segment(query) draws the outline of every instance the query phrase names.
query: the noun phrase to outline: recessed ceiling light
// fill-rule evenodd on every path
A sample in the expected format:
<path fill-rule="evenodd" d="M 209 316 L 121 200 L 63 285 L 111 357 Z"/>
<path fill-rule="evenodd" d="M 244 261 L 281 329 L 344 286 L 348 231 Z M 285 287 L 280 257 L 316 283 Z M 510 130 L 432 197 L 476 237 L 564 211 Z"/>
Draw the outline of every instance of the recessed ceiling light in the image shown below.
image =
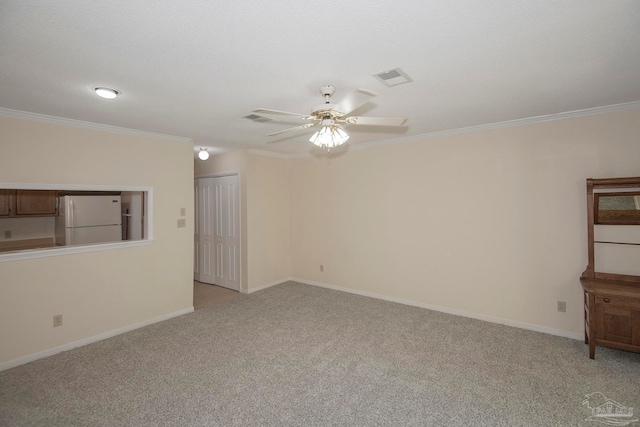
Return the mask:
<path fill-rule="evenodd" d="M 121 94 L 122 93 L 114 89 L 103 87 L 95 87 L 94 90 L 98 96 L 108 99 L 112 99 Z"/>

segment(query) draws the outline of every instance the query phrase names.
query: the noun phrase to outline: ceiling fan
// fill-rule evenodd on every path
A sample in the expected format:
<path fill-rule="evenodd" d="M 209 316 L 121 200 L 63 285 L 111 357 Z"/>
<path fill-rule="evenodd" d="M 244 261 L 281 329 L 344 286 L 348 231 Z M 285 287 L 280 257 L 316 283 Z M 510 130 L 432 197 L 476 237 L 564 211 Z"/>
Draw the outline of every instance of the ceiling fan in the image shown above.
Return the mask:
<path fill-rule="evenodd" d="M 320 92 L 325 99 L 325 103 L 317 106 L 312 109 L 310 114 L 303 114 L 269 109 L 261 108 L 251 111 L 258 114 L 294 117 L 312 122 L 298 126 L 270 133 L 266 136 L 272 136 L 291 131 L 309 128 L 320 125 L 320 129 L 314 133 L 309 141 L 322 148 L 330 149 L 346 142 L 349 138 L 348 134 L 340 128 L 340 124 L 352 125 L 403 126 L 409 119 L 394 117 L 369 117 L 349 116 L 349 114 L 375 97 L 377 93 L 363 89 L 359 89 L 353 92 L 336 104 L 331 103 L 330 99 L 335 91 L 335 87 L 331 85 L 324 85 L 320 87 Z"/>

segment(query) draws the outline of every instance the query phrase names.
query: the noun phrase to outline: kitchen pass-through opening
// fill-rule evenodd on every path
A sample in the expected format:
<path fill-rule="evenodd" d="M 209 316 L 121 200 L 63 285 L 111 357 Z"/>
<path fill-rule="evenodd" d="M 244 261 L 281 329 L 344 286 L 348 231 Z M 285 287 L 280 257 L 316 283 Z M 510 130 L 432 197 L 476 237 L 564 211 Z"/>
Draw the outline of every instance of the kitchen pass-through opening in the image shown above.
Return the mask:
<path fill-rule="evenodd" d="M 0 257 L 4 258 L 8 255 L 18 255 L 36 252 L 41 256 L 45 252 L 74 247 L 74 252 L 82 252 L 81 248 L 86 247 L 95 250 L 101 247 L 108 248 L 122 244 L 147 241 L 151 239 L 151 217 L 152 189 L 136 187 L 106 189 L 86 188 L 60 189 L 18 187 L 14 188 L 0 187 Z"/>

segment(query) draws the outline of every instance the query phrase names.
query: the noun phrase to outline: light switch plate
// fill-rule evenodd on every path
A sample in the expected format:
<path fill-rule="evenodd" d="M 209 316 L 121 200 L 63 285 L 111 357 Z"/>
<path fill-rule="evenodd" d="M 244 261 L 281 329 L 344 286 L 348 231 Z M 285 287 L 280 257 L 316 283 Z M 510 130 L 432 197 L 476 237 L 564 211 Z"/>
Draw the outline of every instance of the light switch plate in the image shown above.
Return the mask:
<path fill-rule="evenodd" d="M 185 216 L 186 214 L 186 208 L 182 207 L 184 208 L 180 208 L 180 216 Z"/>
<path fill-rule="evenodd" d="M 182 218 L 177 220 L 177 228 L 185 228 L 186 226 L 186 219 Z"/>

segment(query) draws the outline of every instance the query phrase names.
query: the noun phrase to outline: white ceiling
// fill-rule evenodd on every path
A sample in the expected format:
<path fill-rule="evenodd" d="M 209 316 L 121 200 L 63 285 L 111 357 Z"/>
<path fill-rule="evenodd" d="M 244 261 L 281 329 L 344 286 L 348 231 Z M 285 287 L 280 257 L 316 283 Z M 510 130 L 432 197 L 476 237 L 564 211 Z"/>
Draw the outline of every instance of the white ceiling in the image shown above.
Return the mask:
<path fill-rule="evenodd" d="M 305 113 L 323 101 L 318 86 L 331 83 L 337 88 L 333 101 L 360 87 L 379 93 L 373 101 L 356 111 L 360 115 L 409 117 L 409 121 L 403 129 L 347 126 L 353 144 L 382 141 L 511 120 L 640 101 L 640 2 L 636 0 L 485 0 L 422 0 L 388 1 L 364 0 L 311 2 L 296 0 L 182 0 L 178 1 L 124 0 L 97 1 L 75 0 L 40 1 L 4 0 L 0 1 L 0 107 L 139 130 L 192 138 L 197 148 L 203 146 L 213 151 L 252 147 L 279 153 L 305 153 L 311 150 L 309 129 L 268 138 L 265 134 L 300 124 L 294 119 L 280 119 L 262 123 L 243 118 L 259 107 Z M 372 75 L 400 66 L 414 81 L 388 88 Z M 123 94 L 114 100 L 102 100 L 90 90 L 99 84 L 120 90 Z"/>

